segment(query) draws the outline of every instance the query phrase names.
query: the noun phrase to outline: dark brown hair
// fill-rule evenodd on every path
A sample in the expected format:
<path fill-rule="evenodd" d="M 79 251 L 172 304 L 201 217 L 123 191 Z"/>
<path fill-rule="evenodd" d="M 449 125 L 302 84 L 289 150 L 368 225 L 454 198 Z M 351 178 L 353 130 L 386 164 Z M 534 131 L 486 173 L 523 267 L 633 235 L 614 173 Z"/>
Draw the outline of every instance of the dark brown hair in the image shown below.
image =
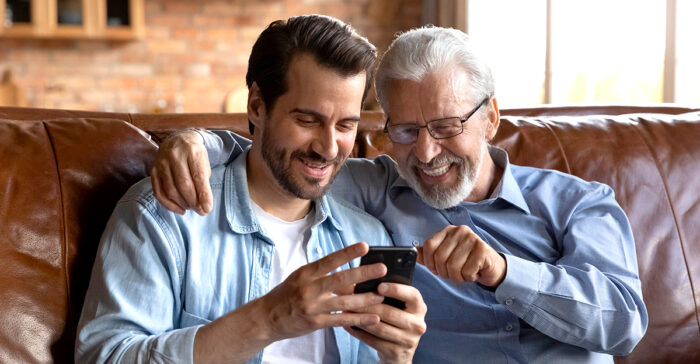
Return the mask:
<path fill-rule="evenodd" d="M 254 45 L 249 60 L 246 81 L 249 90 L 254 82 L 260 88 L 261 97 L 268 112 L 273 108 L 276 100 L 288 90 L 286 75 L 291 61 L 296 54 L 305 53 L 312 55 L 319 64 L 336 71 L 342 76 L 358 75 L 362 71 L 366 71 L 366 83 L 362 100 L 363 102 L 372 83 L 373 66 L 377 58 L 376 48 L 364 38 L 357 35 L 350 26 L 337 19 L 322 15 L 305 15 L 272 22 L 260 35 Z M 253 124 L 249 123 L 250 132 L 253 133 Z"/>

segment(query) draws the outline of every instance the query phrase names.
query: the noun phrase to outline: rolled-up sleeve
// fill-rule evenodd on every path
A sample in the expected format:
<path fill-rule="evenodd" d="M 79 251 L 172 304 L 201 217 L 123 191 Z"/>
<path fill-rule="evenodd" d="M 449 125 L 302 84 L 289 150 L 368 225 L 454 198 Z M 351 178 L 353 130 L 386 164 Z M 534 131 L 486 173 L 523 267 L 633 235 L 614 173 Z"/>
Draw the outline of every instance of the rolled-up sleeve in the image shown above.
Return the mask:
<path fill-rule="evenodd" d="M 178 329 L 180 318 L 181 297 L 180 286 L 182 251 L 172 244 L 172 233 L 165 228 L 161 218 L 152 213 L 143 201 L 123 199 L 117 206 L 109 221 L 100 243 L 81 317 L 76 342 L 76 362 L 85 363 L 119 362 L 140 363 L 192 363 L 194 338 L 200 325 Z"/>

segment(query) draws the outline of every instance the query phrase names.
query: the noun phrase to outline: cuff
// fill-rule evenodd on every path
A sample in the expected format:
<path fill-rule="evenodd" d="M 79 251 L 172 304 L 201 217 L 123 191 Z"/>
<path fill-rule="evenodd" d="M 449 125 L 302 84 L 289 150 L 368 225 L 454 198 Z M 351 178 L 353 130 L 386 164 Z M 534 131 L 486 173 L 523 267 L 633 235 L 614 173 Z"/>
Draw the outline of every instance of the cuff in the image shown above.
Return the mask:
<path fill-rule="evenodd" d="M 154 360 L 157 362 L 167 362 L 169 361 L 181 363 L 193 363 L 194 341 L 197 331 L 203 325 L 199 325 L 181 329 L 177 329 L 163 334 L 158 338 L 154 344 L 151 352 L 153 356 L 160 356 L 162 360 Z"/>
<path fill-rule="evenodd" d="M 507 264 L 507 270 L 505 278 L 497 288 L 495 292 L 495 297 L 498 302 L 506 306 L 506 308 L 519 317 L 523 317 L 537 297 L 540 279 L 540 264 L 510 255 L 504 254 Z"/>
<path fill-rule="evenodd" d="M 207 130 L 199 129 L 192 129 L 200 135 L 203 141 L 204 146 L 206 150 L 208 159 L 209 159 L 211 165 L 219 165 L 218 161 L 211 161 L 211 156 L 218 156 L 223 146 L 221 139 L 211 132 Z"/>

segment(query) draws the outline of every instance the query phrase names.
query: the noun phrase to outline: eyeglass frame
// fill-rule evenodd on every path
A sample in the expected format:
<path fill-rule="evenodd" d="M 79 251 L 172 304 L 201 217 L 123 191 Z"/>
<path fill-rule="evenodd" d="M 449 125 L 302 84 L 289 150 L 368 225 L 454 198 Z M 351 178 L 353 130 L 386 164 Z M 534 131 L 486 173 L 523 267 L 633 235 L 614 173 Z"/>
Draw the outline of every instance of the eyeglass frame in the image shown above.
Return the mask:
<path fill-rule="evenodd" d="M 463 133 L 464 129 L 464 123 L 470 119 L 479 109 L 492 98 L 488 96 L 463 118 L 455 117 L 449 117 L 431 120 L 427 122 L 424 126 L 419 126 L 415 123 L 410 123 L 394 124 L 397 125 L 407 125 L 411 124 L 415 125 L 416 132 L 414 141 L 403 143 L 395 141 L 391 138 L 391 133 L 389 133 L 389 126 L 390 118 L 388 117 L 383 130 L 388 136 L 391 141 L 395 143 L 402 144 L 410 144 L 415 142 L 418 138 L 419 129 L 426 128 L 428 132 L 431 137 L 437 140 L 444 139 L 448 139 L 454 137 Z M 449 119 L 453 119 L 455 118 L 459 119 L 461 127 L 459 133 L 450 136 L 444 137 L 437 137 L 433 134 L 432 129 L 428 126 L 432 123 Z"/>

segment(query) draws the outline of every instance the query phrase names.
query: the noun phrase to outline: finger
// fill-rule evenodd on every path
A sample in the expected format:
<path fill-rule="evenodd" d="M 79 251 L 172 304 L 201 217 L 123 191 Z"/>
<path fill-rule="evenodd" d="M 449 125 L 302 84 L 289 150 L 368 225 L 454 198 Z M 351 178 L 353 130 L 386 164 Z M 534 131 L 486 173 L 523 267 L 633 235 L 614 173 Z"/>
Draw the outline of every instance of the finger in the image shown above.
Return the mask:
<path fill-rule="evenodd" d="M 469 257 L 465 263 L 461 273 L 465 281 L 475 281 L 480 280 L 481 272 L 487 264 L 486 260 L 490 258 L 488 254 L 487 247 L 489 247 L 485 244 L 481 244 L 477 247 L 475 247 Z"/>
<path fill-rule="evenodd" d="M 356 330 L 346 327 L 344 329 L 351 335 L 357 339 L 360 340 L 376 350 L 380 357 L 381 362 L 387 361 L 388 362 L 411 362 L 410 358 L 412 358 L 419 339 L 417 336 L 414 340 L 410 340 L 411 344 L 407 345 L 400 345 L 380 338 L 361 330 Z"/>
<path fill-rule="evenodd" d="M 431 237 L 426 240 L 423 245 L 423 260 L 424 264 L 431 272 L 435 273 L 435 268 L 433 254 L 439 245 L 441 244 L 449 230 L 451 230 L 455 226 L 449 225 L 439 231 Z"/>
<path fill-rule="evenodd" d="M 177 159 L 171 159 L 170 168 L 175 187 L 180 197 L 186 204 L 184 207 L 196 210 L 198 209 L 197 196 L 191 172 L 187 160 Z"/>
<path fill-rule="evenodd" d="M 348 263 L 354 259 L 364 255 L 369 251 L 369 247 L 365 242 L 360 242 L 330 254 L 327 256 L 308 265 L 309 269 L 314 276 L 319 276 L 326 275 L 341 266 Z"/>
<path fill-rule="evenodd" d="M 417 263 L 422 264 L 424 265 L 423 256 L 423 247 L 421 246 L 417 246 L 419 247 L 416 247 L 418 255 L 417 256 Z"/>
<path fill-rule="evenodd" d="M 484 253 L 482 249 L 474 249 L 474 250 L 465 263 L 461 273 L 465 280 L 470 282 L 475 281 L 479 279 L 479 273 L 483 267 L 487 257 Z"/>
<path fill-rule="evenodd" d="M 394 309 L 400 312 L 404 311 L 412 314 L 425 315 L 427 308 L 420 292 L 415 287 L 403 284 L 384 282 L 378 286 L 378 293 L 383 296 L 397 299 L 403 301 L 406 306 L 404 310 L 399 310 L 395 308 Z"/>
<path fill-rule="evenodd" d="M 187 210 L 188 206 L 186 203 L 181 197 L 179 193 L 173 180 L 172 173 L 168 165 L 164 163 L 159 174 L 162 178 L 160 180 L 161 183 L 160 186 L 163 193 L 170 201 L 172 201 L 183 209 Z"/>
<path fill-rule="evenodd" d="M 441 277 L 448 278 L 448 273 L 446 263 L 455 248 L 458 244 L 462 244 L 465 237 L 464 231 L 458 227 L 450 229 L 445 236 L 442 242 L 438 245 L 433 253 L 433 262 L 435 269 L 435 273 Z"/>
<path fill-rule="evenodd" d="M 454 283 L 459 284 L 464 283 L 465 281 L 462 274 L 462 271 L 471 252 L 474 245 L 473 241 L 464 241 L 460 244 L 457 244 L 445 263 L 445 268 L 447 272 L 446 278 L 451 279 Z M 470 236 L 465 239 L 475 239 Z"/>
<path fill-rule="evenodd" d="M 382 263 L 375 263 L 370 265 L 365 265 L 340 271 L 326 276 L 320 279 L 321 289 L 322 292 L 332 292 L 347 286 L 382 277 L 387 274 L 387 267 Z"/>
<path fill-rule="evenodd" d="M 341 327 L 356 326 L 361 327 L 374 325 L 380 322 L 379 315 L 368 313 L 357 313 L 343 312 L 341 313 L 322 314 L 318 316 L 318 319 L 321 324 L 321 327 Z"/>
<path fill-rule="evenodd" d="M 196 196 L 196 204 L 201 215 L 203 215 L 210 212 L 213 205 L 212 200 L 212 194 L 209 182 L 209 178 L 211 174 L 211 169 L 207 158 L 205 158 L 206 150 L 204 154 L 200 151 L 194 153 L 188 157 L 188 166 L 192 178 Z"/>
<path fill-rule="evenodd" d="M 377 305 L 373 307 L 379 307 L 383 306 L 382 310 L 393 310 L 398 311 L 398 315 L 404 317 L 401 321 L 401 327 L 390 324 L 380 315 L 382 322 L 372 325 L 359 325 L 360 330 L 349 331 L 352 335 L 366 343 L 380 352 L 385 354 L 396 353 L 396 349 L 413 351 L 417 346 L 421 336 L 425 333 L 426 327 L 423 315 L 412 315 L 389 306 L 385 305 Z M 352 330 L 347 327 L 346 330 Z"/>
<path fill-rule="evenodd" d="M 384 352 L 391 349 L 389 348 L 394 345 L 395 347 L 396 343 L 378 337 L 368 332 L 368 326 L 353 325 L 362 329 L 363 330 L 357 330 L 350 327 L 344 327 L 345 330 L 352 336 L 373 348 L 379 352 Z"/>
<path fill-rule="evenodd" d="M 358 313 L 369 313 L 364 310 L 367 307 L 374 305 L 381 304 L 385 297 L 373 292 L 366 292 L 368 293 L 357 294 L 353 294 L 338 296 L 331 296 L 327 299 L 322 300 L 319 305 L 319 310 L 322 312 L 336 312 L 340 311 Z"/>
<path fill-rule="evenodd" d="M 379 323 L 367 325 L 354 325 L 363 331 L 356 330 L 374 337 L 373 343 L 381 345 L 383 341 L 385 346 L 388 343 L 397 345 L 406 346 L 410 345 L 408 338 L 412 334 L 410 331 L 399 328 L 384 322 L 383 319 Z"/>
<path fill-rule="evenodd" d="M 355 286 L 355 284 L 351 284 L 337 289 L 332 292 L 333 294 L 338 295 L 348 295 L 353 294 Z"/>
<path fill-rule="evenodd" d="M 159 173 L 158 174 L 158 169 L 154 167 L 151 173 L 151 181 L 154 195 L 159 202 L 167 209 L 173 212 L 181 215 L 185 213 L 185 209 L 183 208 L 173 201 L 167 198 L 162 189 L 161 182 L 161 177 Z"/>

